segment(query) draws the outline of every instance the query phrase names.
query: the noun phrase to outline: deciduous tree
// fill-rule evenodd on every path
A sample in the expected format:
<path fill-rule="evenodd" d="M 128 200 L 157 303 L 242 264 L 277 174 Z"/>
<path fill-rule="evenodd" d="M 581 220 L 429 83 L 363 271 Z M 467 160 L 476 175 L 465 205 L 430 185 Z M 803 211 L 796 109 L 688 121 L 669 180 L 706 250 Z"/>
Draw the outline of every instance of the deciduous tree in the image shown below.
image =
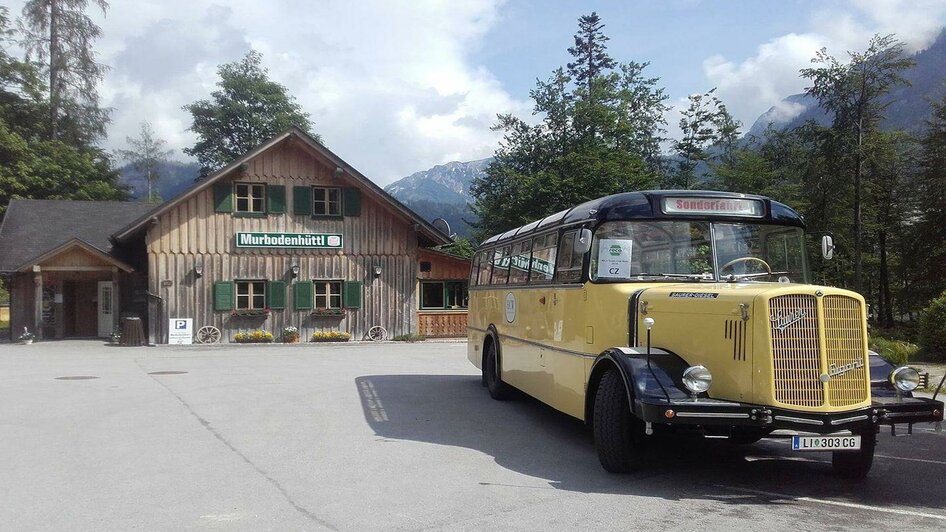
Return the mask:
<path fill-rule="evenodd" d="M 197 158 L 204 176 L 224 166 L 254 148 L 261 143 L 292 126 L 298 127 L 320 140 L 319 136 L 313 133 L 310 115 L 304 111 L 284 86 L 269 79 L 268 72 L 262 65 L 262 55 L 256 51 L 251 51 L 242 60 L 222 65 L 218 69 L 218 90 L 211 93 L 210 99 L 199 100 L 183 107 L 193 116 L 190 130 L 197 134 L 198 140 L 194 146 L 182 151 Z"/>

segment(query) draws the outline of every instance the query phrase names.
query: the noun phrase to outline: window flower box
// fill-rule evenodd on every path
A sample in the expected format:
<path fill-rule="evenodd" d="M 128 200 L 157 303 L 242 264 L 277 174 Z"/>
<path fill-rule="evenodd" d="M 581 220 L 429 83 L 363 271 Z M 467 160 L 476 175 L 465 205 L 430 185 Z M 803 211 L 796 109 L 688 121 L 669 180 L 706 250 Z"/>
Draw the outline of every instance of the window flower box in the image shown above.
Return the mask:
<path fill-rule="evenodd" d="M 343 308 L 317 308 L 312 311 L 312 316 L 342 317 L 346 315 L 346 310 Z"/>
<path fill-rule="evenodd" d="M 236 309 L 231 312 L 231 316 L 238 317 L 268 317 L 271 312 L 269 308 L 262 309 Z"/>

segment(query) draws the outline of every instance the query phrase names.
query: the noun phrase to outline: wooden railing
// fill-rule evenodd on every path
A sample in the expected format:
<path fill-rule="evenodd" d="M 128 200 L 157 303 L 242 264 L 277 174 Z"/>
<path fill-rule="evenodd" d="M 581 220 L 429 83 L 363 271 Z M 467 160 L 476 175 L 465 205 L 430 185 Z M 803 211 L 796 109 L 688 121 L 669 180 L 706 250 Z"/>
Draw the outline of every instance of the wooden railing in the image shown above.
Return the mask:
<path fill-rule="evenodd" d="M 459 337 L 466 336 L 467 332 L 467 311 L 437 311 L 423 310 L 418 312 L 418 334 L 427 337 Z"/>

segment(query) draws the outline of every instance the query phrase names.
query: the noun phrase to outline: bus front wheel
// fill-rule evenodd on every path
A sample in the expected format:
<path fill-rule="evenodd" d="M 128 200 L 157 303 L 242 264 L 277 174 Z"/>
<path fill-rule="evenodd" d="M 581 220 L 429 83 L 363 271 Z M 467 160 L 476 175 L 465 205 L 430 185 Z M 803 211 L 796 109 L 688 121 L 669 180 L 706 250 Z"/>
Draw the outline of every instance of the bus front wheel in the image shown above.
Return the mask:
<path fill-rule="evenodd" d="M 834 451 L 832 454 L 832 465 L 835 473 L 844 478 L 855 479 L 862 479 L 866 477 L 872 466 L 873 459 L 876 446 L 876 440 L 877 434 L 873 431 L 869 431 L 861 434 L 862 438 L 861 449 L 857 451 Z"/>
<path fill-rule="evenodd" d="M 487 388 L 491 397 L 496 400 L 507 400 L 510 396 L 510 387 L 501 380 L 496 341 L 493 340 L 488 342 L 484 356 L 483 371 Z"/>
<path fill-rule="evenodd" d="M 613 473 L 627 473 L 635 470 L 641 466 L 644 436 L 644 423 L 633 415 L 628 404 L 628 395 L 621 375 L 617 369 L 609 369 L 602 377 L 597 390 L 593 412 L 593 426 L 594 440 L 600 463 L 606 471 Z"/>

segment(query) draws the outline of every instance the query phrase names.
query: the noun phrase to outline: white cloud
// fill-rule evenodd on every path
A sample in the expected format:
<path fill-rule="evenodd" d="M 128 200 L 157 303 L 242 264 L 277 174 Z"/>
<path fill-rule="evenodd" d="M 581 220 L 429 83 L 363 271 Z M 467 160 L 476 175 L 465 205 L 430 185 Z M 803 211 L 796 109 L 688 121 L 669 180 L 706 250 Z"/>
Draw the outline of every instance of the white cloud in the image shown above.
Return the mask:
<path fill-rule="evenodd" d="M 717 93 L 737 120 L 742 122 L 746 131 L 762 113 L 775 106 L 774 114 L 786 116 L 799 112 L 798 105 L 785 105 L 781 99 L 804 91 L 808 81 L 799 76 L 800 69 L 810 66 L 810 60 L 818 49 L 825 46 L 832 55 L 843 58 L 846 50 L 863 50 L 873 35 L 893 33 L 905 43 L 909 52 L 919 51 L 930 45 L 946 22 L 946 3 L 939 0 L 851 0 L 847 6 L 823 8 L 813 14 L 809 31 L 779 36 L 759 46 L 754 55 L 741 61 L 735 61 L 716 54 L 703 61 L 703 70 L 710 87 L 718 87 Z"/>
<path fill-rule="evenodd" d="M 529 106 L 510 97 L 491 73 L 470 62 L 469 54 L 496 22 L 500 0 L 481 0 L 458 2 L 432 0 L 411 2 L 330 0 L 315 2 L 304 0 L 275 0 L 264 5 L 252 0 L 232 0 L 223 5 L 207 0 L 169 0 L 158 3 L 113 2 L 106 17 L 94 15 L 103 30 L 103 38 L 95 44 L 102 62 L 113 67 L 100 87 L 103 104 L 114 108 L 106 148 L 123 148 L 127 136 L 136 136 L 141 121 L 151 121 L 155 129 L 183 157 L 179 149 L 193 144 L 189 115 L 180 108 L 214 91 L 217 65 L 241 58 L 251 47 L 260 51 L 271 78 L 287 87 L 313 119 L 316 128 L 331 149 L 381 185 L 421 169 L 454 159 L 467 160 L 490 156 L 498 138 L 488 127 L 497 112 L 524 111 Z M 22 2 L 10 9 L 18 14 Z"/>

